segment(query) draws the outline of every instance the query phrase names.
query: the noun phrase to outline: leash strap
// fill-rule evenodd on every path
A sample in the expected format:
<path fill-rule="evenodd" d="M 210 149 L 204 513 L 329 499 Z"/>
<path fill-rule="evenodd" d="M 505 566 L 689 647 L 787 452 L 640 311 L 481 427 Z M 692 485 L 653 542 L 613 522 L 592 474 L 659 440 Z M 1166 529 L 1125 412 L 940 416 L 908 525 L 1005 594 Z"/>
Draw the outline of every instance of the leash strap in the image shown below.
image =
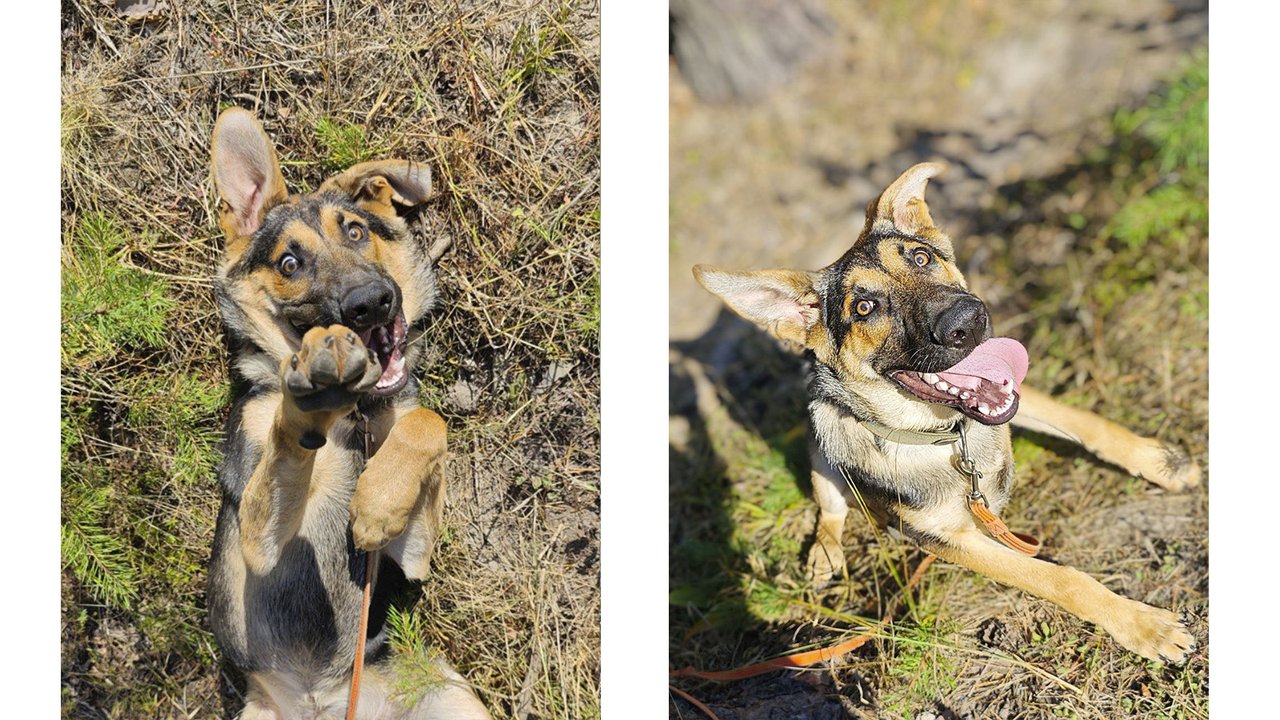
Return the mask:
<path fill-rule="evenodd" d="M 700 671 L 691 666 L 671 671 L 669 677 L 694 677 L 707 680 L 726 681 L 745 679 L 776 670 L 808 667 L 846 654 L 866 644 L 871 638 L 871 634 L 863 634 L 832 646 L 792 654 L 725 671 Z M 876 627 L 881 627 L 890 620 L 886 620 Z"/>
<path fill-rule="evenodd" d="M 987 507 L 984 500 L 970 500 L 968 504 L 971 511 L 992 537 L 1013 550 L 1028 556 L 1036 556 L 1041 548 L 1040 540 L 1030 535 L 1011 531 L 1004 522 Z"/>
<path fill-rule="evenodd" d="M 982 475 L 970 454 L 964 425 L 959 425 L 959 436 L 960 458 L 957 464 L 957 469 L 970 479 L 971 491 L 968 497 L 968 504 L 970 511 L 992 537 L 1011 549 L 1029 556 L 1037 555 L 1041 547 L 1040 541 L 1033 536 L 1011 531 L 1003 521 L 989 508 L 989 504 L 979 486 Z"/>
<path fill-rule="evenodd" d="M 353 665 L 346 720 L 355 720 L 363 671 L 372 589 L 375 583 L 380 557 L 378 550 L 364 552 L 364 571 L 362 599 L 355 654 Z M 366 463 L 371 454 L 372 444 L 372 437 L 368 427 L 368 418 L 357 409 L 354 414 L 356 425 L 363 438 L 363 458 Z"/>
<path fill-rule="evenodd" d="M 725 671 L 702 671 L 689 666 L 669 672 L 670 677 L 692 677 L 716 681 L 729 681 L 749 678 L 776 670 L 804 668 L 842 656 L 864 645 L 874 637 L 873 631 L 868 631 L 831 646 L 792 654 Z M 937 557 L 929 553 L 920 563 L 903 588 L 902 598 L 895 609 L 872 629 L 879 630 L 891 624 L 896 613 L 907 597 L 923 578 L 925 573 Z M 713 720 L 719 720 L 714 712 L 697 698 L 673 685 L 669 685 L 669 689 L 688 701 Z"/>
<path fill-rule="evenodd" d="M 346 720 L 355 720 L 364 663 L 366 641 L 372 589 L 375 582 L 380 558 L 379 550 L 364 552 L 364 574 L 363 595 L 355 655 L 354 659 Z"/>

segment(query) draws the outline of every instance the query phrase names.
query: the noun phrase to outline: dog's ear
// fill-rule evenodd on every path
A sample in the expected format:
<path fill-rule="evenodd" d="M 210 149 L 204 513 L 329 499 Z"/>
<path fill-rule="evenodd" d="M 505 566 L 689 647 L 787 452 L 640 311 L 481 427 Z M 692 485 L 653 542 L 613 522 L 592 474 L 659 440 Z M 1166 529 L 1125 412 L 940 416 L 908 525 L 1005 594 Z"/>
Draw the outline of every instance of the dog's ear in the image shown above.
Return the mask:
<path fill-rule="evenodd" d="M 387 217 L 396 216 L 395 205 L 411 207 L 421 204 L 430 197 L 432 189 L 430 168 L 426 164 L 404 160 L 381 160 L 360 163 L 326 180 L 320 187 L 321 191 L 339 190 L 346 193 L 366 210 Z"/>
<path fill-rule="evenodd" d="M 909 235 L 921 235 L 930 230 L 936 230 L 923 196 L 929 179 L 944 172 L 946 164 L 930 162 L 915 165 L 902 174 L 875 200 L 867 206 L 867 227 L 887 223 L 900 232 Z"/>
<path fill-rule="evenodd" d="M 232 107 L 222 112 L 215 125 L 212 141 L 211 162 L 216 189 L 222 200 L 220 224 L 226 236 L 226 253 L 229 258 L 237 257 L 247 246 L 249 240 L 261 224 L 267 210 L 288 198 L 272 142 L 252 114 L 242 108 Z"/>
<path fill-rule="evenodd" d="M 779 339 L 811 348 L 814 335 L 820 325 L 820 299 L 815 286 L 815 274 L 792 270 L 771 270 L 744 272 L 727 272 L 701 264 L 693 268 L 694 276 L 704 288 L 721 298 L 733 311 L 763 328 Z"/>

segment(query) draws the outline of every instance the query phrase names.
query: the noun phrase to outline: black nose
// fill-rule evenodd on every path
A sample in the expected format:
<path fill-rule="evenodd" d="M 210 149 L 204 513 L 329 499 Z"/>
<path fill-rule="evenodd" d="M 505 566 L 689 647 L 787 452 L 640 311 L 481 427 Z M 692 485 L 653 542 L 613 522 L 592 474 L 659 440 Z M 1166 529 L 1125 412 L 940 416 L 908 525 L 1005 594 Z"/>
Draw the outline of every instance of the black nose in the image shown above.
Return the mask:
<path fill-rule="evenodd" d="M 354 329 L 361 330 L 390 322 L 394 309 L 394 292 L 385 282 L 376 281 L 358 287 L 347 294 L 341 302 L 342 323 Z"/>
<path fill-rule="evenodd" d="M 935 318 L 931 331 L 933 342 L 947 347 L 972 349 L 987 338 L 989 333 L 987 312 L 984 303 L 973 296 L 963 296 Z"/>

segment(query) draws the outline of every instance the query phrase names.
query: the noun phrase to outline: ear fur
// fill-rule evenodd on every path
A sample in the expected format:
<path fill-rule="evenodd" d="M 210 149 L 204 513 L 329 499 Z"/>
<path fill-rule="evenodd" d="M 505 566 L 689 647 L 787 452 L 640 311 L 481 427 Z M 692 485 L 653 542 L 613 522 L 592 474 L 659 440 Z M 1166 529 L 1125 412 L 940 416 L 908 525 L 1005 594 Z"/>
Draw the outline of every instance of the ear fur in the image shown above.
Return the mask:
<path fill-rule="evenodd" d="M 215 186 L 223 202 L 220 223 L 226 237 L 226 253 L 229 258 L 237 257 L 247 246 L 249 240 L 260 225 L 267 210 L 286 199 L 287 193 L 272 143 L 259 123 L 250 112 L 238 107 L 232 107 L 223 111 L 214 127 L 211 150 L 211 162 Z"/>
<path fill-rule="evenodd" d="M 405 160 L 379 160 L 360 163 L 326 180 L 320 187 L 320 191 L 337 190 L 345 192 L 367 210 L 388 217 L 394 217 L 396 213 L 393 203 L 410 208 L 426 201 L 432 195 L 431 170 L 426 164 Z"/>
<path fill-rule="evenodd" d="M 869 204 L 867 215 L 868 226 L 887 223 L 906 235 L 921 235 L 927 231 L 936 229 L 924 199 L 924 192 L 929 179 L 942 173 L 948 168 L 945 164 L 930 162 L 915 165 L 900 175 L 881 195 L 878 199 Z"/>
<path fill-rule="evenodd" d="M 694 276 L 704 288 L 721 298 L 735 313 L 761 327 L 780 340 L 799 344 L 805 347 L 813 347 L 813 335 L 819 326 L 821 316 L 820 299 L 814 285 L 815 275 L 804 271 L 786 270 L 770 270 L 746 272 L 729 272 L 703 265 L 693 267 Z"/>

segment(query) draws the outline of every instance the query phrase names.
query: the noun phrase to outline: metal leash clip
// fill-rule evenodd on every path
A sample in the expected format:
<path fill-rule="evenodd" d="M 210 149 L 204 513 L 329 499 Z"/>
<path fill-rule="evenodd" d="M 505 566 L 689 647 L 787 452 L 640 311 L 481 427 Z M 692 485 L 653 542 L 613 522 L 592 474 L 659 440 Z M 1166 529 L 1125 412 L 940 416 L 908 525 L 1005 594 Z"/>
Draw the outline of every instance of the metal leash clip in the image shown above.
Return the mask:
<path fill-rule="evenodd" d="M 960 457 L 957 463 L 957 470 L 970 479 L 971 489 L 967 499 L 971 502 L 980 502 L 985 506 L 989 507 L 989 503 L 980 489 L 979 483 L 983 476 L 979 470 L 969 451 L 965 426 L 962 421 L 957 427 L 959 434 Z"/>

